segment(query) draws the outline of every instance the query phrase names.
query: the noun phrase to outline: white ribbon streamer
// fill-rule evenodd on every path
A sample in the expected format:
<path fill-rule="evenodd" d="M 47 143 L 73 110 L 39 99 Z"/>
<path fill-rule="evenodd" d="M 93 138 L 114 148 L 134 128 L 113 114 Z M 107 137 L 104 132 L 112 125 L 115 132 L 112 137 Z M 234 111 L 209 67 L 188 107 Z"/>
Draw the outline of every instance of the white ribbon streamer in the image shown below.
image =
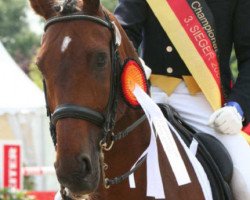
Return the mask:
<path fill-rule="evenodd" d="M 158 153 L 156 139 L 153 129 L 152 121 L 150 119 L 149 123 L 150 123 L 151 132 L 151 136 L 150 143 L 148 147 L 142 154 L 133 166 L 132 168 L 136 165 L 141 158 L 146 155 L 147 157 L 147 196 L 149 197 L 153 197 L 157 199 L 164 199 L 165 197 L 162 180 L 159 167 Z M 134 174 L 129 175 L 129 180 L 130 188 L 136 188 Z M 150 117 L 147 112 L 146 115 L 149 119 Z"/>
<path fill-rule="evenodd" d="M 196 139 L 195 141 L 194 137 L 191 143 L 189 148 L 191 152 L 192 152 L 195 157 L 198 149 L 198 143 Z"/>
<path fill-rule="evenodd" d="M 152 131 L 151 138 L 150 147 L 148 151 L 147 160 L 147 196 L 149 197 L 153 197 L 157 199 L 165 199 L 164 187 L 163 186 L 162 179 L 160 171 L 158 155 L 158 152 L 156 138 L 155 134 L 152 132 L 153 130 L 151 125 L 151 133 Z"/>
<path fill-rule="evenodd" d="M 143 155 L 147 154 L 147 196 L 153 197 L 157 199 L 165 198 L 165 195 L 159 166 L 157 145 L 156 140 L 157 135 L 158 135 L 171 166 L 177 181 L 178 185 L 182 185 L 190 183 L 191 181 L 184 163 L 182 159 L 172 135 L 168 126 L 167 121 L 159 108 L 147 94 L 137 85 L 136 85 L 133 93 L 142 107 L 148 119 L 151 129 L 151 140 L 149 146 L 143 154 Z M 133 175 L 129 177 L 130 185 L 135 187 L 135 183 Z"/>
<path fill-rule="evenodd" d="M 206 200 L 213 200 L 211 187 L 206 173 L 202 165 L 201 164 L 190 149 L 189 149 L 180 136 L 177 131 L 171 124 L 170 122 L 167 122 L 170 128 L 177 137 L 182 145 L 187 154 L 188 157 L 192 165 L 197 177 L 203 192 L 205 199 Z"/>
<path fill-rule="evenodd" d="M 116 22 L 112 22 L 113 26 L 114 24 L 115 30 L 115 43 L 118 47 L 119 46 L 121 45 L 121 41 L 122 39 L 121 34 L 116 24 L 114 23 Z"/>

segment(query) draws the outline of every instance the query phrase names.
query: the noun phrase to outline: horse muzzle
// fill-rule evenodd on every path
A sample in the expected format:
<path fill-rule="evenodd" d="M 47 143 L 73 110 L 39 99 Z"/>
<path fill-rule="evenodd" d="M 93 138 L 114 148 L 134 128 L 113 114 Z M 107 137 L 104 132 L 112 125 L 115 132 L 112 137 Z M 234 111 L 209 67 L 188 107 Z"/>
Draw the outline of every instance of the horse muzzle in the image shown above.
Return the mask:
<path fill-rule="evenodd" d="M 93 164 L 88 156 L 84 154 L 80 154 L 82 155 L 78 156 L 77 161 L 73 161 L 67 160 L 64 163 L 62 160 L 55 163 L 55 167 L 58 180 L 61 185 L 69 190 L 72 194 L 77 195 L 83 195 L 88 194 L 93 192 L 97 189 L 99 182 L 100 178 L 100 174 L 99 161 L 98 164 Z M 66 163 L 65 165 L 63 164 Z"/>

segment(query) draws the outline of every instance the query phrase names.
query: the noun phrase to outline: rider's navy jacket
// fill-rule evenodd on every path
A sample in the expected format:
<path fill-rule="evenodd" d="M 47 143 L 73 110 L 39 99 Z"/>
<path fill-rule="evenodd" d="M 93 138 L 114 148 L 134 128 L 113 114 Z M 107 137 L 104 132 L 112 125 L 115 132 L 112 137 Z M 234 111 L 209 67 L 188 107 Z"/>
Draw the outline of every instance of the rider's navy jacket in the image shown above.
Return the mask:
<path fill-rule="evenodd" d="M 246 123 L 250 121 L 250 0 L 206 0 L 207 3 L 214 15 L 219 53 L 221 76 L 224 91 L 227 97 L 226 101 L 235 101 L 240 104 L 245 114 Z M 162 28 L 145 0 L 119 0 L 119 3 L 115 11 L 115 15 L 125 30 L 137 50 L 140 45 L 141 47 L 142 57 L 146 63 L 152 70 L 154 74 L 160 74 L 177 77 L 190 74 L 184 63 L 168 37 Z M 231 90 L 231 81 L 232 77 L 229 65 L 230 61 L 230 57 L 233 45 L 235 49 L 238 61 L 239 75 L 235 84 Z"/>

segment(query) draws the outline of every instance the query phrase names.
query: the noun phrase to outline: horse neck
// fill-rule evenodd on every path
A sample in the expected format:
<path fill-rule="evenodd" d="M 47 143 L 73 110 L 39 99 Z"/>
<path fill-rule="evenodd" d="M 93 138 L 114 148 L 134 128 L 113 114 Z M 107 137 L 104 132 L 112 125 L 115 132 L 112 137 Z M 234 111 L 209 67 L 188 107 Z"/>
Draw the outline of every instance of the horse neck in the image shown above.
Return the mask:
<path fill-rule="evenodd" d="M 113 147 L 111 151 L 105 153 L 105 159 L 112 170 L 108 170 L 108 177 L 112 177 L 123 174 L 125 172 L 129 171 L 132 166 L 142 153 L 147 147 L 149 143 L 150 139 L 150 131 L 147 120 L 139 125 L 124 138 L 115 142 Z M 123 116 L 117 121 L 115 127 L 114 134 L 118 134 L 119 132 L 124 130 L 131 125 L 143 115 L 143 111 L 138 109 L 136 110 L 129 108 L 127 108 Z"/>
<path fill-rule="evenodd" d="M 113 149 L 105 154 L 106 160 L 112 169 L 108 172 L 110 177 L 116 176 L 123 173 L 127 171 L 131 168 L 134 163 L 148 146 L 150 141 L 150 129 L 147 120 L 143 120 L 145 121 L 139 125 L 127 136 L 119 141 L 115 142 Z M 144 114 L 142 109 L 134 109 L 128 106 L 123 100 L 120 96 L 117 112 L 117 121 L 115 127 L 114 134 L 116 134 L 130 126 Z M 125 32 L 111 12 L 106 11 L 109 15 L 111 21 L 114 21 L 121 34 L 122 40 L 121 44 L 118 49 L 120 58 L 123 62 L 128 58 L 130 58 L 140 62 L 137 54 L 135 50 Z M 126 162 L 122 161 L 126 160 Z"/>
<path fill-rule="evenodd" d="M 129 146 L 132 146 L 132 143 L 135 143 L 136 147 L 137 146 L 143 145 L 142 146 L 144 149 L 145 145 L 149 143 L 150 128 L 149 128 L 147 120 L 145 118 L 144 122 L 143 122 L 137 126 L 134 130 L 130 132 L 128 136 L 123 139 L 124 141 L 121 140 L 120 143 L 125 143 L 129 142 Z M 124 130 L 128 127 L 132 125 L 139 119 L 144 115 L 144 113 L 142 109 L 137 109 L 127 108 L 124 113 L 122 117 L 118 120 L 115 126 L 115 133 L 118 133 Z"/>

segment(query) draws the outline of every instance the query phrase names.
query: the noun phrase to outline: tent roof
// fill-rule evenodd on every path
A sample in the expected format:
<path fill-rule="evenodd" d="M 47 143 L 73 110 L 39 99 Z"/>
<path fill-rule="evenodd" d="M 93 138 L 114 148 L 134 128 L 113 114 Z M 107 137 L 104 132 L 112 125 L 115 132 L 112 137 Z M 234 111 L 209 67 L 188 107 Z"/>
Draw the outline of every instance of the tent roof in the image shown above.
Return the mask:
<path fill-rule="evenodd" d="M 32 82 L 18 66 L 15 62 L 11 57 L 5 48 L 0 41 L 0 113 L 14 113 L 22 111 L 26 111 L 35 110 L 44 107 L 45 103 L 43 92 Z"/>

